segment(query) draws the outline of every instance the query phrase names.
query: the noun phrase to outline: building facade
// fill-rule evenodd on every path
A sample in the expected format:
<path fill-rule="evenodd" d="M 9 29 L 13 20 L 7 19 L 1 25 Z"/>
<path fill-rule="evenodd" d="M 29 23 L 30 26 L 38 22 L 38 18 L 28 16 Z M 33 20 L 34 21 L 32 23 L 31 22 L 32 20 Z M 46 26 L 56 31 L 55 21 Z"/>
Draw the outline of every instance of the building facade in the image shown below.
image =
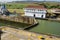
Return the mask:
<path fill-rule="evenodd" d="M 39 18 L 46 18 L 46 12 L 47 14 L 46 10 L 47 9 L 43 7 L 45 6 L 26 6 L 28 7 L 24 8 L 25 16 L 29 16 Z"/>

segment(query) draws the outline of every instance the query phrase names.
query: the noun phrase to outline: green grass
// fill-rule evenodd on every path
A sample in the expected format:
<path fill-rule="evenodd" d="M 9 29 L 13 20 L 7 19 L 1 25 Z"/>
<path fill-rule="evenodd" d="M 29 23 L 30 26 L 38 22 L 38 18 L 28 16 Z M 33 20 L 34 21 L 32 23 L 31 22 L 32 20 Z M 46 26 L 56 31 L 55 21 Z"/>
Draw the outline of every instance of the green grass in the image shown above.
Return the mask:
<path fill-rule="evenodd" d="M 5 4 L 7 9 L 22 9 L 29 5 L 35 5 L 37 4 L 33 4 L 23 3 L 7 3 L 9 4 Z"/>
<path fill-rule="evenodd" d="M 8 8 L 8 11 L 12 12 L 16 11 L 18 13 L 24 13 L 24 12 L 23 8 L 27 7 L 29 5 L 38 5 L 36 4 L 35 4 L 31 3 L 33 4 L 29 3 L 31 4 L 27 3 L 7 3 L 6 5 L 5 3 L 7 10 Z"/>
<path fill-rule="evenodd" d="M 8 9 L 8 11 L 12 12 L 16 10 L 17 13 L 24 13 L 24 12 L 23 8 L 27 7 L 29 5 L 41 5 L 39 3 L 35 4 L 36 3 L 7 3 L 5 4 L 7 9 Z M 60 3 L 56 2 L 46 2 L 41 4 L 44 5 L 45 5 L 46 8 L 50 9 L 51 8 L 60 8 L 60 6 L 57 5 Z M 59 7 L 57 7 L 57 6 L 58 6 Z"/>
<path fill-rule="evenodd" d="M 8 9 L 9 12 L 14 13 L 12 12 L 16 11 L 16 13 L 19 13 L 22 14 L 20 13 L 24 14 L 24 10 L 22 9 Z"/>

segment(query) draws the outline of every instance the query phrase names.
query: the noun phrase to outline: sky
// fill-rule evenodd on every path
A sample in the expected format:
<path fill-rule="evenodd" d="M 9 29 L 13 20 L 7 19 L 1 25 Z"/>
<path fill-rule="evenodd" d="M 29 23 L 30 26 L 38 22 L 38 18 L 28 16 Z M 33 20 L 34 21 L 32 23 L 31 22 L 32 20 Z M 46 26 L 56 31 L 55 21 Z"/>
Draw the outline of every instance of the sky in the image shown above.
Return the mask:
<path fill-rule="evenodd" d="M 17 1 L 45 1 L 43 0 L 0 0 L 0 2 L 6 2 Z M 45 0 L 48 1 L 58 1 L 59 3 L 60 0 Z"/>

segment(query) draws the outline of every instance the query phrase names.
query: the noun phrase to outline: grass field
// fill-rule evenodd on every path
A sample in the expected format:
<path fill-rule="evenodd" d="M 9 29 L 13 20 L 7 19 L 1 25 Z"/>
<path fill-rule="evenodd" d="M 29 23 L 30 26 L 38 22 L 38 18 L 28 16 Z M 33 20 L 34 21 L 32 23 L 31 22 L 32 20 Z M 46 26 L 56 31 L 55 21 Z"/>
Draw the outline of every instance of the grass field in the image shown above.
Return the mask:
<path fill-rule="evenodd" d="M 24 13 L 24 10 L 22 9 L 8 9 L 9 12 L 13 12 L 16 11 L 18 13 Z"/>
<path fill-rule="evenodd" d="M 15 12 L 19 13 L 24 13 L 24 12 L 23 8 L 27 7 L 29 5 L 40 5 L 40 3 L 9 3 L 5 4 L 7 9 L 11 12 L 17 11 Z M 57 2 L 46 2 L 43 4 L 42 2 L 43 6 L 44 4 L 48 7 L 46 8 L 56 7 L 56 5 L 60 4 Z"/>
<path fill-rule="evenodd" d="M 24 8 L 29 5 L 36 5 L 38 4 L 34 4 L 22 3 L 8 3 L 7 5 L 6 3 L 6 8 L 7 8 L 9 12 L 14 13 L 12 12 L 16 11 L 16 13 L 24 14 L 24 12 L 23 8 Z"/>
<path fill-rule="evenodd" d="M 36 5 L 38 4 L 34 4 L 22 3 L 9 3 L 5 4 L 7 9 L 22 9 L 27 6 L 30 5 Z"/>

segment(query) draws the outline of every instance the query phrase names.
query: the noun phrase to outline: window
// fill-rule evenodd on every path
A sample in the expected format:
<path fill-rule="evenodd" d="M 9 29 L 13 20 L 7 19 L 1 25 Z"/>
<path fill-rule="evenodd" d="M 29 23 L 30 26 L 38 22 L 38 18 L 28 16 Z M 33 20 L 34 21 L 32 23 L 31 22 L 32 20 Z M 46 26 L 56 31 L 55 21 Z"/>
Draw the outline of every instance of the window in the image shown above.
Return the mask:
<path fill-rule="evenodd" d="M 38 11 L 42 11 L 44 10 L 38 9 Z"/>

